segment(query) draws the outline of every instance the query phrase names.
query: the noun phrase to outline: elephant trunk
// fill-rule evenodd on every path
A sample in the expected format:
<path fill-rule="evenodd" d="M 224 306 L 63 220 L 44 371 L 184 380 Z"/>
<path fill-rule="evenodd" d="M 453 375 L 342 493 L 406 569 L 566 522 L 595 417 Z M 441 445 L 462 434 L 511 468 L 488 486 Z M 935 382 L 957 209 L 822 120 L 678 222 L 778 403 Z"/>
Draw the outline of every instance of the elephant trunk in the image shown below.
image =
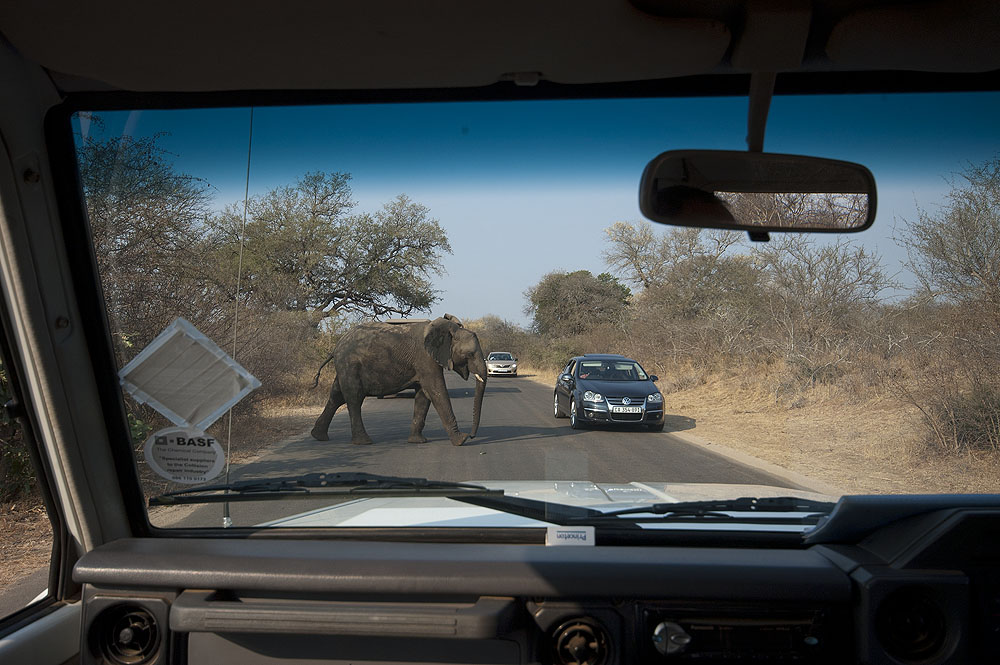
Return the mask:
<path fill-rule="evenodd" d="M 486 385 L 486 373 L 485 362 L 483 366 L 478 373 L 477 371 L 474 375 L 476 379 L 476 390 L 474 398 L 473 411 L 473 421 L 470 433 L 470 438 L 474 438 L 478 431 L 481 415 L 481 411 Z"/>

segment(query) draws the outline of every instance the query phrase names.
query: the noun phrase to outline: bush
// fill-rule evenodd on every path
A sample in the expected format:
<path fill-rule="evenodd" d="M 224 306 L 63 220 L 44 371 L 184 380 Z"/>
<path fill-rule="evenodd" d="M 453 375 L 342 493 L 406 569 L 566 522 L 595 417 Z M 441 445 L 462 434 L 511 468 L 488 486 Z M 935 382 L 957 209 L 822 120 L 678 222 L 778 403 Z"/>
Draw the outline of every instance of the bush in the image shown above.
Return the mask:
<path fill-rule="evenodd" d="M 993 386 L 982 384 L 976 384 L 969 391 L 944 394 L 932 402 L 923 414 L 932 432 L 931 441 L 935 446 L 957 452 L 1000 452 L 1000 390 Z"/>

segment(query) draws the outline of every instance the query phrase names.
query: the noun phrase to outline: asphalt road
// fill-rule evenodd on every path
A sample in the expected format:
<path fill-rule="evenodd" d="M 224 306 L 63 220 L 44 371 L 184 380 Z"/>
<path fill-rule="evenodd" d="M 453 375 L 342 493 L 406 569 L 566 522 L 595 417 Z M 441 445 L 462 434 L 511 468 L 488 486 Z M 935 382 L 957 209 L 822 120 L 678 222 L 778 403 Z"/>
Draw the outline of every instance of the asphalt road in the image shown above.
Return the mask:
<path fill-rule="evenodd" d="M 488 383 L 478 436 L 460 447 L 452 446 L 432 406 L 424 432 L 427 444 L 407 444 L 413 405 L 412 390 L 387 399 L 367 398 L 363 408 L 364 423 L 375 444 L 367 446 L 352 446 L 346 406 L 339 411 L 330 426 L 330 442 L 316 442 L 309 434 L 312 422 L 303 422 L 301 431 L 288 432 L 288 440 L 272 445 L 258 460 L 231 469 L 231 480 L 272 476 L 295 476 L 303 473 L 349 471 L 455 481 L 484 480 L 586 480 L 615 483 L 635 481 L 697 483 L 701 482 L 758 484 L 803 489 L 783 479 L 739 463 L 673 436 L 671 432 L 692 429 L 696 422 L 680 413 L 671 413 L 669 397 L 666 402 L 668 417 L 664 433 L 653 433 L 637 426 L 571 430 L 568 419 L 555 419 L 552 412 L 552 388 L 523 377 L 492 377 Z M 328 500 L 314 501 L 230 503 L 230 513 L 236 525 L 256 524 L 330 504 Z M 218 504 L 173 510 L 152 520 L 158 526 L 220 526 L 223 508 Z M 456 375 L 446 372 L 451 398 L 462 432 L 469 431 L 475 380 L 464 382 Z"/>

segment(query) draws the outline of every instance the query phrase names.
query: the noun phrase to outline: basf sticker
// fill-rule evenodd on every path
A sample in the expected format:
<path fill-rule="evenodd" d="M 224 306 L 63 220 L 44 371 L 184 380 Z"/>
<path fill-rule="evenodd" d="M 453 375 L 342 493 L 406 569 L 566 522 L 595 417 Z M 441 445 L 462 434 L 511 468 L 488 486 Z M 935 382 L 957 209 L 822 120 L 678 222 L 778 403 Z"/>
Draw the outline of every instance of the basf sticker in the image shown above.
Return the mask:
<path fill-rule="evenodd" d="M 562 526 L 549 526 L 547 529 L 545 545 L 550 546 L 593 546 L 595 543 L 595 528 L 592 526 L 570 527 Z"/>
<path fill-rule="evenodd" d="M 223 449 L 216 439 L 198 430 L 172 427 L 158 431 L 147 440 L 144 446 L 144 458 L 156 474 L 172 482 L 188 484 L 204 483 L 216 477 L 222 472 L 225 462 Z"/>

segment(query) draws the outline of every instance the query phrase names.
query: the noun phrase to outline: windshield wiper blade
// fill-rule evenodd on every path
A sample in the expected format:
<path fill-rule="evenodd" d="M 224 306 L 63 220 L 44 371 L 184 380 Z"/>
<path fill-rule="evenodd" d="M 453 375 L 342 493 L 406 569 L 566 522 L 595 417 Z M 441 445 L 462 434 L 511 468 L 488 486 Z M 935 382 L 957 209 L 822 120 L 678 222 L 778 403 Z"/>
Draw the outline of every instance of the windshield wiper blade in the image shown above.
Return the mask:
<path fill-rule="evenodd" d="M 447 481 L 431 480 L 415 477 L 400 477 L 354 472 L 336 473 L 312 473 L 299 476 L 241 480 L 226 484 L 204 486 L 170 492 L 149 499 L 149 506 L 155 506 L 250 501 L 318 498 L 325 496 L 363 497 L 367 496 L 390 497 L 406 497 L 421 496 L 448 497 L 458 495 L 501 496 L 505 493 L 500 489 L 490 489 L 480 485 Z"/>
<path fill-rule="evenodd" d="M 601 520 L 618 518 L 630 515 L 651 515 L 637 518 L 633 521 L 683 521 L 726 520 L 751 521 L 755 523 L 815 523 L 819 518 L 832 510 L 836 503 L 793 497 L 742 497 L 735 499 L 692 501 L 671 503 L 659 503 L 646 506 L 604 512 L 596 519 Z M 732 516 L 729 512 L 774 513 L 807 513 L 807 515 Z M 593 518 L 581 518 L 581 522 L 593 520 Z"/>

